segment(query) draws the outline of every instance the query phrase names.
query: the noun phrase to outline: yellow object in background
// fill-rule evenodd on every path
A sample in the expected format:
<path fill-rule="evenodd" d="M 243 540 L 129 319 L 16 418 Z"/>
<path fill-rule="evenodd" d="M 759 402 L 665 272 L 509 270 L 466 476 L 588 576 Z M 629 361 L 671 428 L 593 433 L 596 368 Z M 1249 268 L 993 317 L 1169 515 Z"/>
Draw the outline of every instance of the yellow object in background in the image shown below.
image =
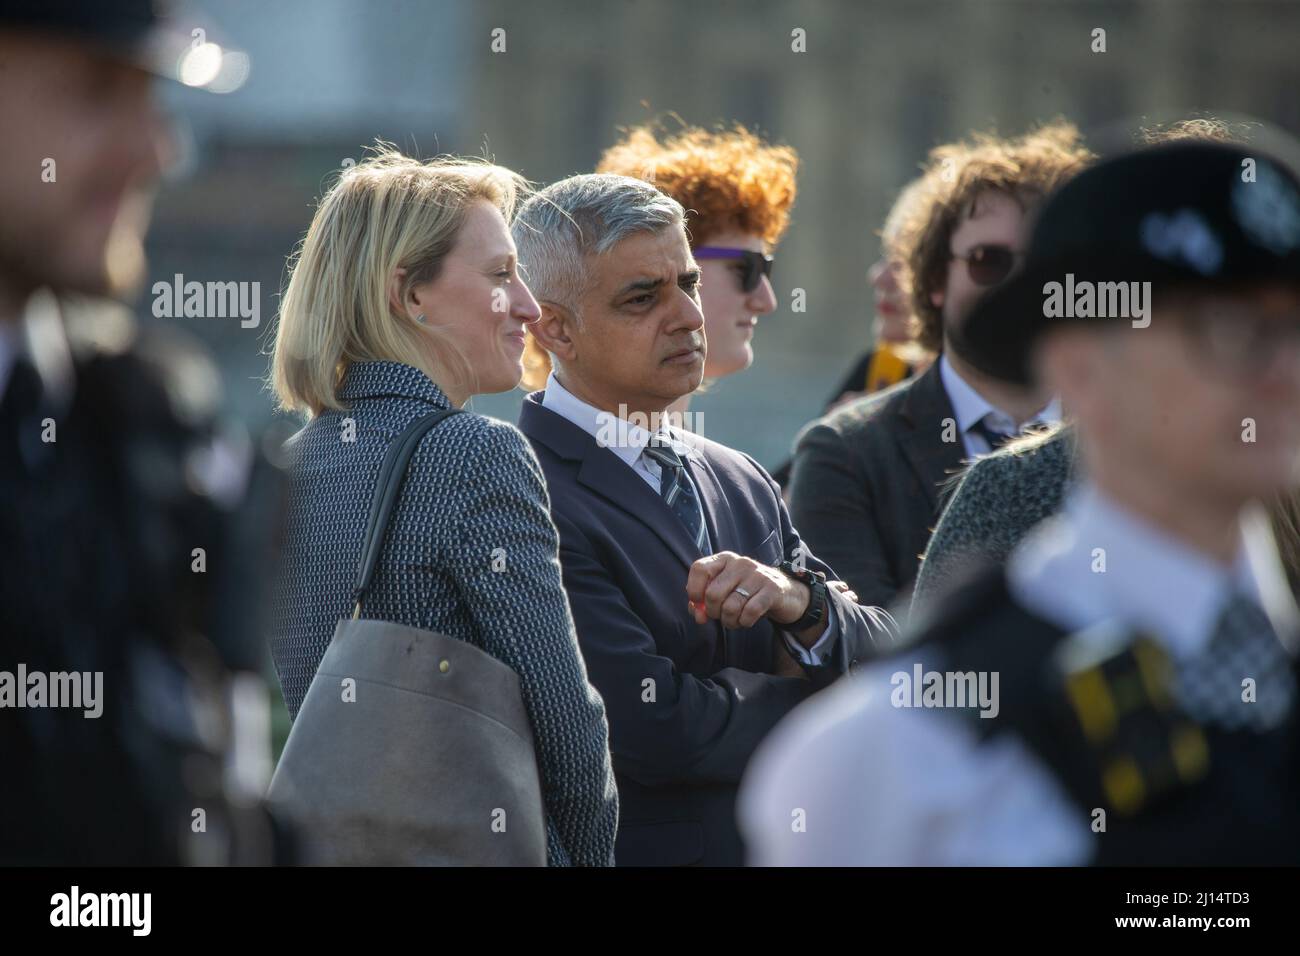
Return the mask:
<path fill-rule="evenodd" d="M 878 347 L 874 352 L 868 364 L 864 385 L 864 392 L 872 393 L 889 387 L 902 381 L 911 375 L 912 371 L 911 365 L 898 354 L 891 346 L 886 344 Z"/>

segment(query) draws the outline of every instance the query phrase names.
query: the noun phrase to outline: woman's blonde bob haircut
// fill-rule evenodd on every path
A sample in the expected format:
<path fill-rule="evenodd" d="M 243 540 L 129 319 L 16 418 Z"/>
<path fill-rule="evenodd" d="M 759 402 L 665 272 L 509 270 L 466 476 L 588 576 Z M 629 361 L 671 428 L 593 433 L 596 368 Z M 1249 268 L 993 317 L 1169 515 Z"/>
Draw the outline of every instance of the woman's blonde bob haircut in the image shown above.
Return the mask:
<path fill-rule="evenodd" d="M 405 270 L 398 303 L 412 286 L 436 279 L 472 204 L 484 200 L 498 208 L 508 224 L 529 186 L 518 174 L 486 161 L 445 156 L 420 162 L 381 142 L 370 156 L 345 171 L 321 200 L 302 245 L 290 263 L 290 276 L 279 311 L 271 367 L 271 385 L 283 410 L 313 417 L 328 409 L 342 409 L 336 393 L 345 371 L 352 362 L 384 360 L 418 367 L 437 383 L 465 376 L 464 361 L 433 345 L 433 331 L 394 306 L 390 285 L 399 268 Z"/>

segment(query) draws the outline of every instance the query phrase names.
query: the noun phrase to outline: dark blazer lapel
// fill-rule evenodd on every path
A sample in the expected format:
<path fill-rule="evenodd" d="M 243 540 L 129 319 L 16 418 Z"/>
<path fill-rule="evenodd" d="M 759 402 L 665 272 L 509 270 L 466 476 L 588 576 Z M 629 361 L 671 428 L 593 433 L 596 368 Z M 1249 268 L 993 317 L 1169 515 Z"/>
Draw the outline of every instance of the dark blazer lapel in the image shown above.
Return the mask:
<path fill-rule="evenodd" d="M 705 522 L 710 538 L 713 553 L 725 550 L 741 551 L 741 543 L 735 519 L 721 483 L 708 460 L 701 452 L 691 449 L 685 457 L 686 467 L 699 493 Z M 719 639 L 714 665 L 721 668 L 732 661 L 733 641 L 750 632 L 740 631 L 727 632 L 720 620 L 710 620 L 709 625 L 713 627 Z M 683 442 L 689 446 L 690 440 L 688 435 Z"/>
<path fill-rule="evenodd" d="M 563 417 L 540 405 L 541 391 L 526 396 L 520 413 L 519 428 L 528 436 L 544 444 L 562 458 L 578 463 L 577 480 L 649 528 L 687 568 L 700 557 L 683 524 L 649 485 L 612 451 L 599 445 L 594 437 Z"/>
<path fill-rule="evenodd" d="M 703 513 L 714 551 L 737 549 L 741 546 L 739 532 L 721 483 L 705 456 L 697 451 L 693 451 L 686 457 L 686 466 L 700 493 Z"/>
<path fill-rule="evenodd" d="M 634 517 L 653 531 L 669 548 L 687 568 L 701 557 L 682 523 L 650 485 L 607 448 L 598 447 L 593 437 L 589 451 L 582 463 L 578 473 L 578 481 Z"/>
<path fill-rule="evenodd" d="M 965 452 L 960 433 L 955 432 L 955 414 L 943 385 L 937 359 L 925 373 L 914 382 L 898 412 L 901 421 L 900 440 L 905 456 L 919 477 L 931 508 L 937 509 L 940 485 L 962 468 Z M 953 419 L 955 440 L 951 442 L 943 441 L 944 419 Z"/>

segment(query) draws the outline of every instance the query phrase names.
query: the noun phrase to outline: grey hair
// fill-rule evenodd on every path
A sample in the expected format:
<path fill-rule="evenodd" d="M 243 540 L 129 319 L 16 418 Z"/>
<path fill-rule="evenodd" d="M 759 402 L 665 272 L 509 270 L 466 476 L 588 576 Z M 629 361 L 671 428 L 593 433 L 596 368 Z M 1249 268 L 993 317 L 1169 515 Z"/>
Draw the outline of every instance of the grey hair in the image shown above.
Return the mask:
<path fill-rule="evenodd" d="M 588 256 L 604 254 L 629 235 L 675 227 L 685 230 L 685 211 L 678 202 L 644 181 L 614 174 L 583 174 L 561 180 L 534 194 L 519 210 L 511 230 L 527 285 L 539 301 L 559 305 L 577 316 L 577 305 L 588 285 Z"/>

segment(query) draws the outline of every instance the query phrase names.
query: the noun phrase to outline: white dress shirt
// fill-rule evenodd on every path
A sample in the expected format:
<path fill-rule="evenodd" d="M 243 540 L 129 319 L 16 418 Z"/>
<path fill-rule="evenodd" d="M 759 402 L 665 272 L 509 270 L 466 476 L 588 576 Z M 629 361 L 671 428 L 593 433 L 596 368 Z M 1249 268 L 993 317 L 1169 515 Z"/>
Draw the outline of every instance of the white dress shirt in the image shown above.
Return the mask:
<path fill-rule="evenodd" d="M 1014 733 L 1003 733 L 981 742 L 965 721 L 941 709 L 895 708 L 891 703 L 891 674 L 912 667 L 904 655 L 868 668 L 800 707 L 770 735 L 749 766 L 738 805 L 739 822 L 756 865 L 1074 865 L 1088 863 L 1101 836 L 1092 832 L 1090 813 L 1072 804 L 1052 774 Z M 1061 627 L 1076 632 L 1107 621 L 1148 632 L 1175 660 L 1206 647 L 1223 604 L 1235 590 L 1257 597 L 1279 635 L 1292 634 L 1296 613 L 1266 520 L 1252 514 L 1244 520 L 1240 555 L 1231 568 L 1222 566 L 1105 498 L 1085 481 L 1070 497 L 1062 514 L 1037 527 L 1013 552 L 1006 568 L 1011 595 L 1026 608 Z M 1105 548 L 1105 573 L 1094 572 L 1098 548 Z M 804 833 L 791 826 L 796 810 L 803 810 Z"/>
<path fill-rule="evenodd" d="M 939 360 L 941 380 L 953 409 L 956 425 L 962 439 L 967 458 L 987 454 L 993 450 L 983 434 L 970 430 L 983 420 L 988 428 L 1001 434 L 1014 435 L 1033 425 L 1047 425 L 1059 423 L 1061 416 L 1059 400 L 1054 398 L 1033 417 L 1022 425 L 1018 425 L 1013 417 L 990 403 L 962 378 L 949 362 L 946 354 L 941 354 Z"/>
<path fill-rule="evenodd" d="M 560 383 L 552 370 L 548 377 L 541 403 L 543 407 L 565 418 L 595 437 L 600 445 L 607 448 L 626 464 L 659 495 L 661 487 L 662 469 L 659 463 L 642 451 L 655 436 L 648 430 L 577 398 Z M 697 454 L 686 441 L 666 424 L 657 434 L 658 439 L 668 442 L 676 453 L 684 460 Z M 691 484 L 707 539 L 708 531 L 704 518 L 699 490 L 686 468 L 685 477 Z"/>
<path fill-rule="evenodd" d="M 661 465 L 643 451 L 653 436 L 648 430 L 577 398 L 561 384 L 553 371 L 548 376 L 541 402 L 543 407 L 563 417 L 598 439 L 599 444 L 612 452 L 650 486 L 656 495 L 660 494 L 662 474 Z M 787 647 L 799 660 L 810 666 L 820 666 L 839 633 L 836 616 L 828 605 L 824 631 L 812 648 L 805 648 L 786 632 L 781 632 Z M 667 441 L 683 460 L 694 460 L 698 455 L 691 443 L 691 435 L 665 423 L 655 435 L 662 440 Z M 684 476 L 691 483 L 707 539 L 708 527 L 704 517 L 702 496 L 688 468 L 684 468 Z M 709 538 L 710 552 L 714 543 Z"/>

